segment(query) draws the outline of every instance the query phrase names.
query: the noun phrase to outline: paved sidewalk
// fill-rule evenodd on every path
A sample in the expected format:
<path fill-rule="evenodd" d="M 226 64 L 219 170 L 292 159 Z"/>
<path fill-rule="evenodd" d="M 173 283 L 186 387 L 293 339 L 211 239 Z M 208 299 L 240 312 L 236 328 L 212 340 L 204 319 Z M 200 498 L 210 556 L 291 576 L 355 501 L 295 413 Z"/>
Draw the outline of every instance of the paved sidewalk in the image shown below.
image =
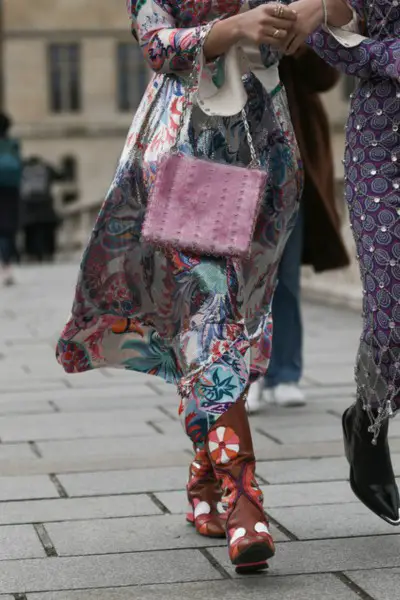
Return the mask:
<path fill-rule="evenodd" d="M 0 290 L 0 600 L 162 600 L 186 598 L 193 600 L 366 600 L 393 600 L 400 595 L 400 539 L 395 530 L 369 513 L 352 495 L 346 481 L 347 469 L 342 450 L 340 414 L 354 396 L 353 363 L 361 321 L 355 313 L 306 304 L 306 363 L 304 385 L 310 400 L 306 409 L 267 409 L 252 420 L 259 471 L 277 542 L 277 555 L 266 574 L 244 578 L 236 575 L 229 564 L 223 541 L 211 541 L 198 536 L 183 518 L 186 505 L 183 491 L 191 449 L 177 419 L 177 399 L 173 389 L 157 379 L 112 370 L 67 377 L 53 359 L 53 343 L 69 312 L 77 267 L 66 265 L 55 267 L 22 269 L 18 287 Z M 392 445 L 396 470 L 400 476 L 400 420 L 392 425 Z"/>

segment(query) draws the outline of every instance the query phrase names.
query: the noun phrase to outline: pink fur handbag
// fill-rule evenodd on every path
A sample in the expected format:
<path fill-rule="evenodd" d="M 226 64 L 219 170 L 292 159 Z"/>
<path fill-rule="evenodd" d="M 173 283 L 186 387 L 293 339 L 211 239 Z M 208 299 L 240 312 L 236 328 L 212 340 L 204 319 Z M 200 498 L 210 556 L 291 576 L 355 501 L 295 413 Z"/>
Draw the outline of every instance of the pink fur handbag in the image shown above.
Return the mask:
<path fill-rule="evenodd" d="M 141 235 L 145 241 L 162 248 L 170 247 L 195 253 L 230 257 L 245 258 L 249 256 L 255 225 L 266 184 L 266 172 L 260 170 L 228 165 L 177 154 L 165 155 L 159 162 L 157 176 L 148 201 L 147 212 Z"/>
<path fill-rule="evenodd" d="M 147 209 L 142 231 L 142 240 L 162 249 L 173 248 L 202 255 L 222 256 L 245 259 L 249 257 L 256 222 L 267 184 L 267 173 L 261 169 L 256 154 L 245 109 L 241 111 L 251 155 L 251 164 L 247 167 L 220 163 L 209 159 L 201 159 L 176 152 L 177 141 L 170 153 L 161 157 L 157 166 L 156 177 L 148 198 Z M 185 92 L 178 130 L 177 140 L 182 129 L 185 113 L 191 103 L 190 98 L 193 79 L 194 68 Z"/>

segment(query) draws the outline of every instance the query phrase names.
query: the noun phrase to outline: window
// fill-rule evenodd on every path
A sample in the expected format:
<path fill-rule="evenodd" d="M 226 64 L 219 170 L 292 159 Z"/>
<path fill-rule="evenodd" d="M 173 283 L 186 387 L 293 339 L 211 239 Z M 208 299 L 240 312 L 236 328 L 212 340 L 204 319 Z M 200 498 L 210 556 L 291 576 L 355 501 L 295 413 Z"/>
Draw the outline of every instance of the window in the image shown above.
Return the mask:
<path fill-rule="evenodd" d="M 49 94 L 50 110 L 55 113 L 72 112 L 78 112 L 81 108 L 80 69 L 80 48 L 78 44 L 51 44 L 48 49 L 49 65 Z"/>
<path fill-rule="evenodd" d="M 139 46 L 133 43 L 119 43 L 117 50 L 117 103 L 119 111 L 134 111 L 138 106 L 147 84 L 148 80 L 148 70 L 142 56 Z"/>

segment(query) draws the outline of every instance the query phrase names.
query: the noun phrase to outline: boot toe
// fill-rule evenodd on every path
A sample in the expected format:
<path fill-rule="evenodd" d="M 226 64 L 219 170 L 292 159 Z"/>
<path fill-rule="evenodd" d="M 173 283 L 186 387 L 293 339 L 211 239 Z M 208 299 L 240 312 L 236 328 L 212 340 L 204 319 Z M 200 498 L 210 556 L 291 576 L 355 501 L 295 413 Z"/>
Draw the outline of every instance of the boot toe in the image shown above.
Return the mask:
<path fill-rule="evenodd" d="M 377 508 L 377 511 L 383 519 L 393 525 L 400 525 L 400 503 L 398 490 L 396 485 L 390 484 L 385 485 L 371 485 L 370 488 L 374 498 L 374 503 Z"/>
<path fill-rule="evenodd" d="M 202 521 L 196 520 L 196 528 L 199 533 L 204 536 L 209 537 L 222 538 L 226 536 L 225 528 L 221 520 L 217 517 Z"/>
<path fill-rule="evenodd" d="M 398 489 L 396 484 L 359 484 L 353 481 L 352 486 L 353 490 L 359 499 L 372 511 L 381 518 L 390 524 L 395 526 L 400 525 L 400 502 Z"/>

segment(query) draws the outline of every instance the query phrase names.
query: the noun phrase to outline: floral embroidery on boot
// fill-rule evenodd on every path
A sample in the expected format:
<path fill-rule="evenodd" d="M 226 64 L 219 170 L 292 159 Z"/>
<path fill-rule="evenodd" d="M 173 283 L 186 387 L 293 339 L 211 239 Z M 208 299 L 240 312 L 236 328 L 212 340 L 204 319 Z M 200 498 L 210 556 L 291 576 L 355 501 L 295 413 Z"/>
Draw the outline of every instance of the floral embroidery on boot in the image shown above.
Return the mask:
<path fill-rule="evenodd" d="M 208 437 L 208 446 L 212 460 L 218 465 L 228 463 L 231 459 L 235 458 L 239 451 L 239 438 L 231 428 L 227 427 L 219 427 L 211 431 Z"/>

